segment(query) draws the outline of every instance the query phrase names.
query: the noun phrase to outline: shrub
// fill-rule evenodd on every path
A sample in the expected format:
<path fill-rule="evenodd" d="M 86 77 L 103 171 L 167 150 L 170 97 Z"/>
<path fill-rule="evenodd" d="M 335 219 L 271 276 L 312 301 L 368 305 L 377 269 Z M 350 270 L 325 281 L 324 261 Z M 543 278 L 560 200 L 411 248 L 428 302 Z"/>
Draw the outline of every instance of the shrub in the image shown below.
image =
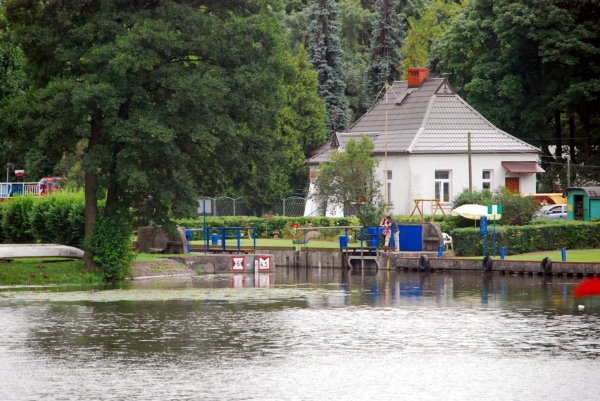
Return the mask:
<path fill-rule="evenodd" d="M 30 220 L 31 230 L 37 241 L 44 243 L 57 243 L 79 247 L 83 245 L 84 229 L 84 218 L 85 204 L 83 192 L 70 193 L 66 192 L 62 192 L 43 197 L 37 197 L 31 212 Z"/>
<path fill-rule="evenodd" d="M 92 256 L 93 260 L 99 265 L 101 272 L 108 281 L 120 280 L 131 274 L 131 263 L 135 256 L 131 249 L 131 229 L 130 224 L 123 214 L 117 214 L 112 216 L 107 217 L 99 215 L 94 225 L 91 241 L 87 247 Z"/>
<path fill-rule="evenodd" d="M 539 208 L 535 203 L 534 197 L 524 197 L 517 193 L 513 193 L 504 187 L 500 187 L 492 192 L 486 189 L 480 191 L 476 190 L 470 191 L 467 189 L 463 190 L 453 201 L 453 209 L 465 204 L 469 204 L 490 205 L 488 204 L 502 205 L 503 211 L 501 219 L 497 221 L 497 225 L 523 225 L 530 224 Z M 456 227 L 470 227 L 474 225 L 473 221 L 462 217 L 450 216 L 450 222 Z"/>
<path fill-rule="evenodd" d="M 10 201 L 4 202 L 3 209 L 4 209 L 1 224 L 2 226 L 3 240 L 8 243 L 34 243 L 34 237 L 31 231 L 30 220 L 30 212 L 33 206 L 35 197 L 33 196 L 19 196 Z"/>
<path fill-rule="evenodd" d="M 524 253 L 557 250 L 562 248 L 571 249 L 577 249 L 596 248 L 600 246 L 600 223 L 565 221 L 556 221 L 550 224 L 517 226 L 497 226 L 497 248 L 498 254 L 501 247 L 506 247 L 508 255 L 520 254 Z M 454 251 L 456 256 L 474 256 L 481 255 L 483 242 L 478 228 L 460 228 L 452 231 Z M 487 254 L 491 253 L 493 245 L 491 231 L 486 240 Z"/>

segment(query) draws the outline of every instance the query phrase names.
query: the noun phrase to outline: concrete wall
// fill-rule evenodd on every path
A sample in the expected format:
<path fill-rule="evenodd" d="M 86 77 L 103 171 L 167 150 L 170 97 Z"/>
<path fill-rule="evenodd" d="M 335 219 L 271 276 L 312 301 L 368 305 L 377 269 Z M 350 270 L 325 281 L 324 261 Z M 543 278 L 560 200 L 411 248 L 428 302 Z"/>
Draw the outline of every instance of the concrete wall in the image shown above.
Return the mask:
<path fill-rule="evenodd" d="M 205 274 L 222 274 L 255 273 L 254 262 L 260 258 L 269 258 L 273 262 L 268 270 L 258 270 L 267 273 L 278 267 L 304 267 L 341 268 L 348 265 L 341 259 L 349 255 L 338 252 L 323 252 L 280 250 L 264 251 L 260 254 L 217 254 L 186 256 L 176 256 L 170 257 L 196 271 L 200 270 Z M 437 258 L 437 253 L 430 252 L 414 253 L 378 252 L 374 256 L 364 253 L 365 268 L 375 270 L 376 265 L 380 270 L 409 269 L 422 270 L 421 261 L 422 254 L 427 256 L 430 270 L 469 270 L 484 273 L 482 259 Z M 541 265 L 543 257 L 538 261 L 514 261 L 493 259 L 491 272 L 539 274 L 543 272 Z M 562 262 L 554 261 L 551 270 L 551 274 L 600 275 L 600 263 L 582 263 Z M 242 271 L 232 271 L 232 258 L 244 257 L 246 268 Z M 354 252 L 352 259 L 354 268 L 360 267 L 361 255 Z M 371 262 L 376 258 L 376 264 Z"/>

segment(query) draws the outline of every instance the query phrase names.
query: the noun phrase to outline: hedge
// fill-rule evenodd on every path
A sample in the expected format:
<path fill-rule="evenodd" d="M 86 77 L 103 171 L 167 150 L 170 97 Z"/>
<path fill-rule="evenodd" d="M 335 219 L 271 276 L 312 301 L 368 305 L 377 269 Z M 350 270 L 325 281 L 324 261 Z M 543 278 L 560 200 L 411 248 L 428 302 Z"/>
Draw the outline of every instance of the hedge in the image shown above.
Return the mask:
<path fill-rule="evenodd" d="M 84 234 L 84 213 L 85 205 L 83 192 L 70 193 L 60 192 L 46 196 L 18 196 L 11 200 L 0 203 L 0 243 L 55 243 L 79 247 L 83 246 Z"/>
<path fill-rule="evenodd" d="M 500 226 L 496 228 L 497 251 L 498 255 L 501 248 L 506 247 L 507 255 L 513 255 L 532 252 L 549 251 L 558 250 L 562 248 L 569 249 L 577 249 L 596 248 L 600 247 L 600 223 L 590 222 L 561 221 L 548 224 L 519 226 Z M 455 256 L 475 256 L 482 255 L 483 240 L 478 228 L 462 228 L 451 231 Z M 488 234 L 486 238 L 487 255 L 492 252 L 492 227 L 488 227 Z"/>

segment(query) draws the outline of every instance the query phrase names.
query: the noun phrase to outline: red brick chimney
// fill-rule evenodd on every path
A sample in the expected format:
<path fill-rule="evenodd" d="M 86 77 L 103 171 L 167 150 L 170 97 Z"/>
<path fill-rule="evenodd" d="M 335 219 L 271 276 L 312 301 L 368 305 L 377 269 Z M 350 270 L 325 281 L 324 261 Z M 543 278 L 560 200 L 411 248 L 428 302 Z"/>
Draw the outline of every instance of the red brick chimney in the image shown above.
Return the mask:
<path fill-rule="evenodd" d="M 428 78 L 428 68 L 409 68 L 407 72 L 408 72 L 408 87 L 418 87 L 424 80 Z"/>

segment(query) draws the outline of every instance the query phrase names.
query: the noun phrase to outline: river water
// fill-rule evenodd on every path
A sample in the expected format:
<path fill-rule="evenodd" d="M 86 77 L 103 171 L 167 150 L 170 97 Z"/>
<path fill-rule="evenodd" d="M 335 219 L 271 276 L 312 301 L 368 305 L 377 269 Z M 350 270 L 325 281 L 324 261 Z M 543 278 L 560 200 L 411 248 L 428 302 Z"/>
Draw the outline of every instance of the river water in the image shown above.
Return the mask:
<path fill-rule="evenodd" d="M 401 400 L 600 400 L 600 302 L 596 299 L 573 300 L 571 293 L 578 279 L 485 275 L 477 273 L 354 272 L 337 269 L 308 269 L 278 268 L 273 275 L 215 276 L 132 282 L 113 288 L 1 288 L 0 296 L 0 400 Z"/>

